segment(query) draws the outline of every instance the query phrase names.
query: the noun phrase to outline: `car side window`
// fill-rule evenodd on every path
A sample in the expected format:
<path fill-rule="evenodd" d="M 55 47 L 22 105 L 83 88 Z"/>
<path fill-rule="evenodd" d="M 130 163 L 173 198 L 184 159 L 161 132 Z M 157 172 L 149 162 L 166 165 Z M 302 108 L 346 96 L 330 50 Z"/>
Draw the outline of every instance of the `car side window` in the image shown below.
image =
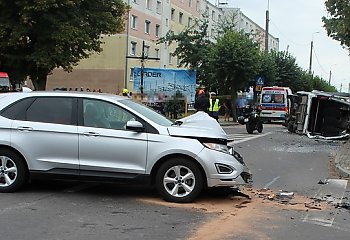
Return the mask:
<path fill-rule="evenodd" d="M 36 98 L 30 97 L 32 98 L 28 98 L 22 99 L 12 104 L 6 108 L 1 112 L 1 115 L 6 118 L 8 118 L 14 120 L 25 120 L 25 114 L 27 110 L 32 103 L 35 99 Z"/>
<path fill-rule="evenodd" d="M 61 124 L 69 125 L 73 124 L 72 110 L 73 108 L 73 98 L 53 97 L 38 97 L 32 104 L 28 109 L 26 113 L 26 118 L 25 120 L 29 121 Z"/>
<path fill-rule="evenodd" d="M 84 126 L 93 127 L 113 129 L 120 130 L 125 130 L 126 123 L 130 120 L 134 120 L 137 118 L 133 114 L 118 106 L 108 102 L 97 100 L 85 99 L 83 100 L 84 120 Z"/>

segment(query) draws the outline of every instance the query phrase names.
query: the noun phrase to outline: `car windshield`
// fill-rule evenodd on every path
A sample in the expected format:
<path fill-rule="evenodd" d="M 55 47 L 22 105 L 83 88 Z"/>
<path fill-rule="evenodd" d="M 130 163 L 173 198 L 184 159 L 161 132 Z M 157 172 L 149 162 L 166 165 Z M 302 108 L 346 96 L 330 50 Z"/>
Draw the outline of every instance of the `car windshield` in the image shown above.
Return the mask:
<path fill-rule="evenodd" d="M 262 103 L 284 103 L 284 95 L 282 94 L 263 94 L 262 99 Z"/>
<path fill-rule="evenodd" d="M 128 107 L 132 108 L 133 109 L 141 114 L 153 122 L 162 126 L 170 126 L 174 123 L 172 121 L 168 119 L 164 116 L 156 112 L 150 108 L 144 105 L 134 101 L 128 99 L 126 100 L 121 100 L 120 102 Z"/>
<path fill-rule="evenodd" d="M 4 86 L 9 87 L 10 86 L 9 81 L 9 79 L 8 78 L 4 78 L 0 77 L 0 86 Z"/>

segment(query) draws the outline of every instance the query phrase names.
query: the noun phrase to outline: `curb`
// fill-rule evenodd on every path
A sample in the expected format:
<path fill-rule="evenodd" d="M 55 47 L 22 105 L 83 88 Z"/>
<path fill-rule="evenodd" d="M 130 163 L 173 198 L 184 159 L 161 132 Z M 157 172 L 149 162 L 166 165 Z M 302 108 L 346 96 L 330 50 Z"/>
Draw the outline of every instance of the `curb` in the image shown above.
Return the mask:
<path fill-rule="evenodd" d="M 343 144 L 340 148 L 339 154 L 338 152 L 336 155 L 335 160 L 335 164 L 338 174 L 342 177 L 349 177 L 350 175 L 350 140 L 349 140 Z"/>

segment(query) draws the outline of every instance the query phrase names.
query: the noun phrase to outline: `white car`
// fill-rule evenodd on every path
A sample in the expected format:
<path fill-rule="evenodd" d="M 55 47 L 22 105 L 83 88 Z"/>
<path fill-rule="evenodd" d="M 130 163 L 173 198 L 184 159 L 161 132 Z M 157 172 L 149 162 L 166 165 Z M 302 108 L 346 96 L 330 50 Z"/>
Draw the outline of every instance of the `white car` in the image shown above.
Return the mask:
<path fill-rule="evenodd" d="M 205 113 L 199 112 L 189 117 L 173 122 L 143 105 L 124 97 L 106 94 L 75 92 L 56 92 L 44 92 L 8 93 L 0 94 L 0 192 L 12 192 L 21 188 L 29 179 L 48 177 L 52 179 L 67 179 L 113 181 L 138 181 L 154 184 L 165 200 L 176 202 L 192 202 L 205 187 L 230 187 L 248 183 L 251 176 L 241 157 L 227 145 L 227 136 L 219 124 Z"/>

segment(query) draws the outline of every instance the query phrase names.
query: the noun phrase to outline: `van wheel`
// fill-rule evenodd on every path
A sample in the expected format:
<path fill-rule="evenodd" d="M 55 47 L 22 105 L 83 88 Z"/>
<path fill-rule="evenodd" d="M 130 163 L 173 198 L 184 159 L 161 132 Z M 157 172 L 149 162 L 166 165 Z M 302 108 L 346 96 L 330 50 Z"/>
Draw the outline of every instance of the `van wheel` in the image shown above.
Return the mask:
<path fill-rule="evenodd" d="M 199 195 L 203 188 L 203 177 L 201 172 L 198 166 L 194 163 L 188 160 L 180 158 L 174 158 L 167 161 L 161 165 L 156 175 L 156 186 L 159 193 L 165 201 L 180 203 L 186 203 L 193 202 L 195 198 Z"/>
<path fill-rule="evenodd" d="M 4 193 L 9 192 L 14 192 L 22 187 L 26 183 L 27 177 L 27 170 L 25 165 L 21 157 L 17 154 L 11 151 L 7 150 L 0 150 L 0 192 Z"/>

